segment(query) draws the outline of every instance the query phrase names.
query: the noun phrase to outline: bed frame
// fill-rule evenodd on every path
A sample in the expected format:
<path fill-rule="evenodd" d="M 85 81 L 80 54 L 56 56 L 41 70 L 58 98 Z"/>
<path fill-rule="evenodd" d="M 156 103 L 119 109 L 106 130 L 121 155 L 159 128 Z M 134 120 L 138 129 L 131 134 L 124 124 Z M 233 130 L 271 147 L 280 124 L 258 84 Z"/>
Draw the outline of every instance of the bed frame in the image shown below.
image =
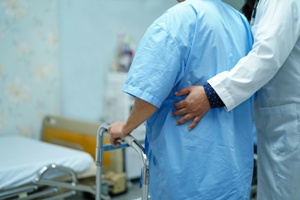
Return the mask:
<path fill-rule="evenodd" d="M 94 164 L 90 169 L 83 173 L 77 174 L 71 169 L 53 163 L 43 167 L 37 172 L 35 177 L 31 183 L 13 188 L 2 190 L 0 190 L 0 200 L 9 199 L 20 199 L 24 200 L 37 199 L 43 199 L 48 200 L 61 199 L 75 195 L 78 191 L 88 193 L 94 196 L 96 195 L 95 181 L 90 185 L 81 184 L 80 179 L 92 177 L 96 178 L 96 165 Z M 86 122 L 84 121 L 69 119 L 57 116 L 46 116 L 43 121 L 41 137 L 42 141 L 48 142 L 88 152 L 95 160 L 96 154 L 97 132 L 101 123 Z M 103 172 L 112 171 L 119 173 L 124 172 L 124 161 L 123 150 L 114 150 L 116 151 L 106 152 L 103 156 Z M 103 181 L 101 199 L 108 200 L 110 199 L 109 192 L 109 184 Z M 60 171 L 65 175 L 58 178 L 52 179 L 46 179 L 44 174 L 50 174 L 54 171 Z M 108 144 L 109 140 L 106 134 L 103 142 Z"/>
<path fill-rule="evenodd" d="M 82 185 L 83 184 L 78 184 L 78 180 L 77 175 L 72 169 L 61 166 L 55 164 L 51 164 L 42 168 L 36 175 L 31 184 L 22 185 L 18 187 L 0 191 L 0 199 L 23 199 L 21 200 L 39 199 L 50 200 L 66 198 L 75 195 L 78 191 L 85 192 L 95 195 L 96 193 L 96 188 L 92 186 Z M 59 179 L 45 179 L 44 175 L 54 170 L 63 172 L 71 177 L 70 181 L 64 175 L 64 178 L 60 177 Z M 102 193 L 102 199 L 109 199 L 109 197 Z M 107 187 L 104 183 L 102 187 Z"/>

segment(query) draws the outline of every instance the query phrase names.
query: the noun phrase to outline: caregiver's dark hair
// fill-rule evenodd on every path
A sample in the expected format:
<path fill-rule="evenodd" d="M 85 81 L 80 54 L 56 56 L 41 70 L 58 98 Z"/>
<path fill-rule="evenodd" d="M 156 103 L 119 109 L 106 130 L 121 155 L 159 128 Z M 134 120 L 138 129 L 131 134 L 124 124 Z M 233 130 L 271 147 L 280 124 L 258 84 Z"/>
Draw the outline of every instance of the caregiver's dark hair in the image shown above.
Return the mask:
<path fill-rule="evenodd" d="M 252 12 L 253 11 L 256 0 L 246 0 L 246 2 L 245 3 L 241 9 L 242 13 L 245 15 L 249 22 L 250 22 L 251 18 Z"/>

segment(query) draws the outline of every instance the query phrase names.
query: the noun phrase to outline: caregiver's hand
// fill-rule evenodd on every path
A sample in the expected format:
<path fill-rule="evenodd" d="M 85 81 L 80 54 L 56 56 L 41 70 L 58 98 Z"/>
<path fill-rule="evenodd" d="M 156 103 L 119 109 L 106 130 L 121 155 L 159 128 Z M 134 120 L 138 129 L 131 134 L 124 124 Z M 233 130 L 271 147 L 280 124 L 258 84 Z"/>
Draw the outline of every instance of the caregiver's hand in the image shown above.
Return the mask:
<path fill-rule="evenodd" d="M 185 99 L 181 101 L 174 104 L 174 106 L 178 109 L 172 113 L 173 115 L 178 116 L 183 116 L 178 120 L 176 122 L 177 124 L 181 124 L 185 123 L 190 120 L 193 119 L 192 123 L 189 125 L 188 129 L 190 130 L 195 127 L 210 108 L 210 105 L 207 97 L 203 87 L 201 86 L 192 86 L 185 88 L 175 93 L 178 96 L 188 95 Z"/>

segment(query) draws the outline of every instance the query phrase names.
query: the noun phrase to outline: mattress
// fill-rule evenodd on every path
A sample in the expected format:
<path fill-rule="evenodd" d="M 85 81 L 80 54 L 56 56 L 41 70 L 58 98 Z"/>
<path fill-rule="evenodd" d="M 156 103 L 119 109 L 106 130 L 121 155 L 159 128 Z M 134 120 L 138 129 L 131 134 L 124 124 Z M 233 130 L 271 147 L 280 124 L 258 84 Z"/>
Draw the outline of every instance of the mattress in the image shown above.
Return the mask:
<path fill-rule="evenodd" d="M 15 187 L 32 182 L 32 181 L 36 176 L 39 171 L 45 166 L 50 164 L 54 164 L 59 165 L 70 168 L 77 173 L 83 172 L 91 167 L 94 163 L 93 159 L 90 154 L 85 152 L 64 147 L 40 141 L 20 136 L 0 136 L 0 190 L 7 189 Z"/>

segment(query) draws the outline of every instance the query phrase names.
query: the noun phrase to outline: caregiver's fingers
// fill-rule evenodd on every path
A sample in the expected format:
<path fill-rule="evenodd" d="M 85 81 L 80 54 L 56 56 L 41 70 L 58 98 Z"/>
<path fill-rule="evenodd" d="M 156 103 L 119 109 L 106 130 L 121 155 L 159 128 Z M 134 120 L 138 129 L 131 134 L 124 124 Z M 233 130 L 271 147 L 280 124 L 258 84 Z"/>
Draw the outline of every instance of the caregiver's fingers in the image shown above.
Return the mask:
<path fill-rule="evenodd" d="M 186 108 L 184 108 L 186 107 L 182 108 L 172 112 L 172 115 L 177 116 L 182 116 L 187 114 L 188 112 Z"/>
<path fill-rule="evenodd" d="M 179 124 L 183 124 L 187 122 L 193 118 L 194 116 L 193 115 L 189 113 L 190 114 L 187 114 L 182 117 L 178 120 L 177 119 L 176 124 L 181 125 Z"/>
<path fill-rule="evenodd" d="M 190 125 L 189 124 L 188 130 L 190 130 L 197 126 L 197 125 L 200 121 L 202 117 L 198 116 L 196 117 L 195 117 Z"/>
<path fill-rule="evenodd" d="M 175 93 L 176 96 L 181 96 L 189 94 L 191 90 L 191 85 L 190 87 L 184 88 L 176 92 Z"/>

